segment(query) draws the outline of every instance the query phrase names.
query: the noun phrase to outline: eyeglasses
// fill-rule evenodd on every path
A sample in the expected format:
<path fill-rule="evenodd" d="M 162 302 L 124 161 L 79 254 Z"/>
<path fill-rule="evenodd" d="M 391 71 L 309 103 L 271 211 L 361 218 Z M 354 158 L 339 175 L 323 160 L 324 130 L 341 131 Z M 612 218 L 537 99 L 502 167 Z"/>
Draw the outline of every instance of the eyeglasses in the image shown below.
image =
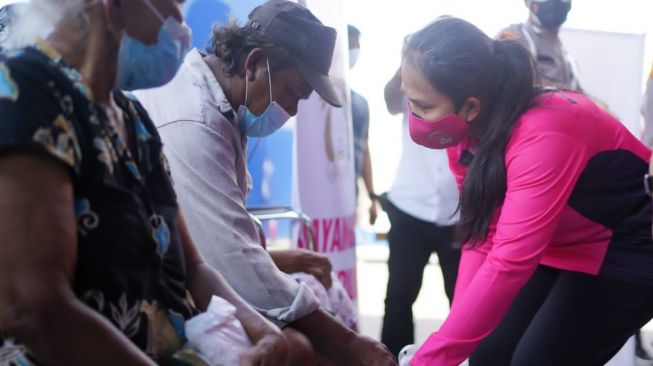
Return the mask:
<path fill-rule="evenodd" d="M 652 196 L 653 198 L 653 176 L 648 174 L 645 174 L 644 179 L 644 189 L 647 195 Z"/>

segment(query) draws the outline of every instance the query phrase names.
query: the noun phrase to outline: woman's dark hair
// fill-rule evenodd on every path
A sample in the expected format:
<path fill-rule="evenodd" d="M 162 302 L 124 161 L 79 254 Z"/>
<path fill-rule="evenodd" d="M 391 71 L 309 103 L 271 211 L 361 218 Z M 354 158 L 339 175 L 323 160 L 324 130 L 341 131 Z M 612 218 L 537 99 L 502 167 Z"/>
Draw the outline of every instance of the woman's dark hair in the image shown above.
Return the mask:
<path fill-rule="evenodd" d="M 269 58 L 270 66 L 272 70 L 278 70 L 293 65 L 295 61 L 290 51 L 286 50 L 249 27 L 240 27 L 235 20 L 231 20 L 227 26 L 216 25 L 213 27 L 212 36 L 206 49 L 207 52 L 216 56 L 222 60 L 225 65 L 225 72 L 228 76 L 237 75 L 244 75 L 243 62 L 247 55 L 255 48 L 262 48 Z"/>
<path fill-rule="evenodd" d="M 461 19 L 447 17 L 438 20 L 411 36 L 404 49 L 404 61 L 415 67 L 427 79 L 434 89 L 450 98 L 458 112 L 468 98 L 477 96 L 481 101 L 480 115 L 471 123 L 471 128 L 479 138 L 478 144 L 463 184 L 459 208 L 461 217 L 457 230 L 459 242 L 477 245 L 484 240 L 497 208 L 503 204 L 507 187 L 505 160 L 505 150 L 515 124 L 520 115 L 532 106 L 534 98 L 539 91 L 535 64 L 528 51 L 518 42 L 510 40 L 492 40 L 475 26 Z"/>

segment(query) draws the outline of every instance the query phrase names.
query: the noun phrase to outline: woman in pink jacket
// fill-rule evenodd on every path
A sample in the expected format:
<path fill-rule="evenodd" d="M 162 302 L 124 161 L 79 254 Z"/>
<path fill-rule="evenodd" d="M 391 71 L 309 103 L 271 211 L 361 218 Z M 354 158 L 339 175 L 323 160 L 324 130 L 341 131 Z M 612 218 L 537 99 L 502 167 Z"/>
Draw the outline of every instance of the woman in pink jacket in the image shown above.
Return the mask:
<path fill-rule="evenodd" d="M 411 136 L 416 143 L 435 149 L 447 148 L 451 170 L 456 175 L 461 193 L 459 235 L 463 251 L 452 309 L 444 324 L 419 349 L 411 365 L 457 365 L 470 356 L 470 365 L 604 365 L 636 330 L 653 317 L 653 240 L 651 234 L 652 203 L 642 184 L 651 154 L 622 124 L 583 95 L 565 91 L 539 90 L 534 65 L 527 51 L 514 41 L 493 41 L 474 26 L 460 19 L 444 18 L 413 35 L 405 49 L 402 70 L 402 88 L 409 99 Z"/>

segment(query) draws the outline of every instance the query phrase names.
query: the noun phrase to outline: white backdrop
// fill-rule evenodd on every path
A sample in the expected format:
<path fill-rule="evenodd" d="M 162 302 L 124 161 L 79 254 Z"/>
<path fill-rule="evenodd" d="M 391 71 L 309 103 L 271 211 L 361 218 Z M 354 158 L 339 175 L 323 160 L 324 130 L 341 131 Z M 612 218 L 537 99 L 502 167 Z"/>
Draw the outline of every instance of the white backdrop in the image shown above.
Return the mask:
<path fill-rule="evenodd" d="M 580 82 L 585 92 L 607 104 L 610 111 L 622 121 L 635 136 L 640 137 L 641 133 L 640 113 L 642 98 L 642 82 L 645 41 L 644 34 L 617 33 L 572 29 L 563 29 L 561 36 L 567 50 L 573 57 L 578 65 Z"/>

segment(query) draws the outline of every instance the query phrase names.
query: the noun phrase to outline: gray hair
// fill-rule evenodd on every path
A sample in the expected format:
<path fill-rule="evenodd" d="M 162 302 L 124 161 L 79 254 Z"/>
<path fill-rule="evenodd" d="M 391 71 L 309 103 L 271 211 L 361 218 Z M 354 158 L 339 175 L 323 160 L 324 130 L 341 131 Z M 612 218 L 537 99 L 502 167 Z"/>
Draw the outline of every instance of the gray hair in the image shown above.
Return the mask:
<path fill-rule="evenodd" d="M 102 0 L 31 0 L 26 3 L 18 3 L 13 7 L 11 17 L 11 27 L 8 39 L 4 42 L 3 47 L 10 48 L 19 48 L 33 43 L 38 38 L 45 38 L 52 32 L 57 24 L 65 19 L 69 19 L 80 24 L 80 34 L 87 29 L 90 20 L 86 10 L 90 7 L 100 2 Z"/>

